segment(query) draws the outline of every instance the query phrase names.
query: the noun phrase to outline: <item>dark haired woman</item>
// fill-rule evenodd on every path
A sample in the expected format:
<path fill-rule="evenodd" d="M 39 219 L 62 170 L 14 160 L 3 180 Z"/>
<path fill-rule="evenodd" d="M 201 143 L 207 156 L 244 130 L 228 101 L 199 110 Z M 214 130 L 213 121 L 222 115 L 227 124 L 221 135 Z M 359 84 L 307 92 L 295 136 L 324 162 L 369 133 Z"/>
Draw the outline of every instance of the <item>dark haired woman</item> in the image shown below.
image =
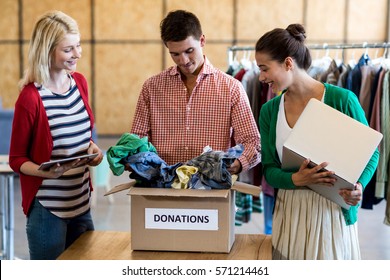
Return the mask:
<path fill-rule="evenodd" d="M 306 71 L 311 64 L 311 55 L 304 43 L 306 37 L 304 27 L 299 24 L 291 24 L 285 29 L 277 28 L 264 34 L 257 42 L 255 55 L 257 64 L 260 69 L 260 81 L 269 84 L 273 91 L 283 93 L 262 106 L 260 117 L 260 125 L 263 171 L 267 182 L 277 190 L 273 220 L 273 232 L 272 239 L 274 259 L 360 259 L 360 253 L 357 226 L 357 212 L 364 188 L 371 178 L 378 164 L 379 152 L 375 152 L 358 181 L 355 191 L 343 190 L 339 192 L 348 205 L 352 206 L 347 210 L 304 186 L 311 184 L 322 184 L 326 187 L 333 185 L 335 181 L 332 171 L 320 171 L 327 166 L 326 161 L 313 168 L 308 167 L 309 160 L 304 161 L 297 172 L 286 172 L 281 169 L 282 149 L 284 143 L 306 105 L 311 98 L 315 98 L 367 125 L 365 114 L 355 94 L 348 90 L 315 80 Z"/>

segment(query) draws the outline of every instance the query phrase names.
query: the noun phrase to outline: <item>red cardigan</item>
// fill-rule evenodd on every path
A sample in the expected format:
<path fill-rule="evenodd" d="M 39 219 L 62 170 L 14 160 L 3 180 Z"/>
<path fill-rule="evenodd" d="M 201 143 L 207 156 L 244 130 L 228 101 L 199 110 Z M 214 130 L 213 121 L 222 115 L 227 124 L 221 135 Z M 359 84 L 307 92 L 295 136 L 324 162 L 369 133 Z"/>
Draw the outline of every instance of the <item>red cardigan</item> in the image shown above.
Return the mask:
<path fill-rule="evenodd" d="M 32 203 L 44 178 L 40 177 L 26 175 L 20 172 L 20 167 L 27 161 L 31 161 L 40 164 L 50 159 L 53 147 L 53 141 L 46 112 L 38 91 L 33 82 L 24 87 L 20 93 L 17 101 L 15 105 L 9 156 L 9 163 L 11 168 L 20 175 L 21 190 L 22 196 L 22 206 L 24 214 L 28 215 Z M 76 72 L 72 74 L 78 88 L 88 114 L 90 118 L 91 128 L 92 129 L 94 122 L 93 114 L 88 102 L 88 87 L 86 79 L 82 74 Z"/>

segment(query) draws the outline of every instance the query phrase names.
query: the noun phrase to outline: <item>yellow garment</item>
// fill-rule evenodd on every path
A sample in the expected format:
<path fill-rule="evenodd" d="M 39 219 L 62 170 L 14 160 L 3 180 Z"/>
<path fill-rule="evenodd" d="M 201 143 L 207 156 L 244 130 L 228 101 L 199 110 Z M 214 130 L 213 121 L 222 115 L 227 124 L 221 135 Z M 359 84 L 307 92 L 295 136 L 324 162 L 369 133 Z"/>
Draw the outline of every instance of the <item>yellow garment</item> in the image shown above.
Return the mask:
<path fill-rule="evenodd" d="M 179 167 L 176 170 L 177 177 L 174 180 L 172 184 L 172 188 L 177 189 L 187 189 L 188 187 L 188 183 L 191 178 L 191 176 L 197 173 L 199 168 L 192 166 L 183 165 Z"/>
<path fill-rule="evenodd" d="M 232 183 L 232 187 L 237 180 L 238 178 L 238 175 L 234 174 L 232 176 L 231 174 Z"/>

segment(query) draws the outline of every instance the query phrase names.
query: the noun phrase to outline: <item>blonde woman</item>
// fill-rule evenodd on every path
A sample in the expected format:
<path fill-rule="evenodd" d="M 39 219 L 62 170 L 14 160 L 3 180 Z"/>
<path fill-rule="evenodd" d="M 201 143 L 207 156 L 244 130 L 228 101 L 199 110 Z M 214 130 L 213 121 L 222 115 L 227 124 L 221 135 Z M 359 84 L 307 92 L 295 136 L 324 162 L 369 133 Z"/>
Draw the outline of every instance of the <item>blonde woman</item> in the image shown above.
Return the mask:
<path fill-rule="evenodd" d="M 19 83 L 21 91 L 15 105 L 9 160 L 11 168 L 20 175 L 23 211 L 27 217 L 26 231 L 31 259 L 55 259 L 74 241 L 84 232 L 94 228 L 90 210 L 90 193 L 92 189 L 88 165 L 94 166 L 99 164 L 103 158 L 101 150 L 90 138 L 94 122 L 93 114 L 88 102 L 88 89 L 86 79 L 79 73 L 75 72 L 78 61 L 81 57 L 80 33 L 76 21 L 61 11 L 53 11 L 45 14 L 39 18 L 34 27 L 30 43 L 28 57 L 28 66 L 24 76 Z M 47 170 L 39 170 L 39 165 L 46 161 L 67 158 L 90 153 L 98 153 L 97 157 L 90 161 L 78 159 L 64 164 L 57 164 Z"/>

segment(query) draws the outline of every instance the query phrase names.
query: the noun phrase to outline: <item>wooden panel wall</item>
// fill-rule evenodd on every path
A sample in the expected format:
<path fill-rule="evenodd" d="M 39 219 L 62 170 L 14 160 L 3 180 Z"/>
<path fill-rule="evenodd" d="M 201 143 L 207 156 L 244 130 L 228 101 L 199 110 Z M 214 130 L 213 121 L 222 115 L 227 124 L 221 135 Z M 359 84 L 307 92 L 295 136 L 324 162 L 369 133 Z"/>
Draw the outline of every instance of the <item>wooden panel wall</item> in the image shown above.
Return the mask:
<path fill-rule="evenodd" d="M 10 0 L 0 1 L 0 55 L 1 59 L 0 68 L 0 105 L 7 108 L 12 108 L 13 105 L 16 99 L 17 89 L 17 82 L 20 76 L 20 69 L 19 60 L 20 54 L 18 24 L 18 2 Z"/>
<path fill-rule="evenodd" d="M 288 24 L 297 22 L 305 25 L 308 37 L 308 43 L 329 44 L 340 43 L 387 42 L 389 0 L 366 1 L 362 0 L 298 0 L 294 1 L 276 0 L 114 0 L 71 0 L 67 1 L 47 0 L 0 0 L 0 53 L 2 60 L 0 67 L 0 92 L 3 106 L 7 108 L 13 107 L 18 95 L 17 83 L 26 64 L 27 49 L 32 28 L 38 16 L 47 11 L 54 9 L 61 10 L 75 18 L 80 25 L 83 51 L 83 56 L 78 65 L 78 70 L 88 78 L 92 105 L 96 117 L 99 134 L 117 136 L 129 131 L 139 92 L 144 80 L 172 64 L 171 58 L 160 41 L 159 32 L 159 23 L 166 13 L 175 9 L 185 9 L 195 13 L 201 20 L 206 39 L 205 53 L 214 65 L 222 69 L 227 69 L 227 48 L 232 45 L 245 46 L 252 46 L 263 33 L 277 27 L 285 28 Z M 321 55 L 318 50 L 314 55 Z"/>
<path fill-rule="evenodd" d="M 238 44 L 240 41 L 251 42 L 256 42 L 261 35 L 266 32 L 277 27 L 285 28 L 291 23 L 303 23 L 304 17 L 304 0 L 298 0 L 293 1 L 277 0 L 269 1 L 265 0 L 245 0 L 241 1 L 237 1 L 237 36 Z"/>

